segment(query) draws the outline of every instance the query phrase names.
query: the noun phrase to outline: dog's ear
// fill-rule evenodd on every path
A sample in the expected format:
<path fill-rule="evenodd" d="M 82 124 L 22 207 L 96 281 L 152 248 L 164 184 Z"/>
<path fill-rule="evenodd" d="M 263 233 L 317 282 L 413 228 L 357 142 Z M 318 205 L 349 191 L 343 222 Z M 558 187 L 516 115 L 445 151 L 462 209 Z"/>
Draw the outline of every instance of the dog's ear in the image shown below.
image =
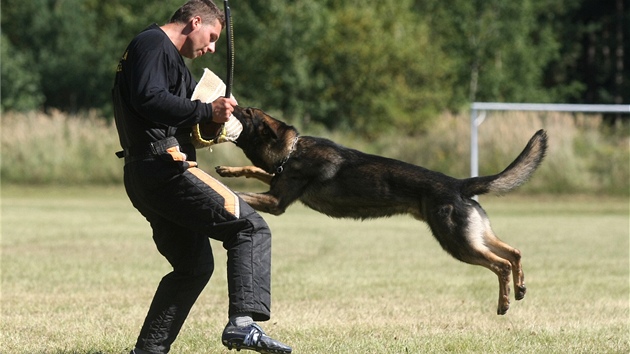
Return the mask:
<path fill-rule="evenodd" d="M 257 110 L 252 110 L 252 114 L 256 116 L 257 120 L 259 120 L 261 124 L 259 127 L 260 133 L 263 137 L 275 139 L 279 138 L 277 133 L 280 126 L 280 122 L 260 110 L 256 109 Z"/>
<path fill-rule="evenodd" d="M 273 139 L 277 139 L 278 137 L 276 130 L 269 124 L 267 120 L 263 120 L 262 123 L 263 123 L 262 130 L 262 135 L 265 137 L 269 137 Z"/>

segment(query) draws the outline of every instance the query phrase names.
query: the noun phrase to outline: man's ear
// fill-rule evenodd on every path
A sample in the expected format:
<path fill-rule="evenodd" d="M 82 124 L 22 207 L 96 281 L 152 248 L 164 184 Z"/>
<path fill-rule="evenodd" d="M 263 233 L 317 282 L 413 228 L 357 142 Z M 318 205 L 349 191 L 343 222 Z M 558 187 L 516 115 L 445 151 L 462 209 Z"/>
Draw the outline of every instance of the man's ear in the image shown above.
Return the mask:
<path fill-rule="evenodd" d="M 200 16 L 195 16 L 191 18 L 191 28 L 192 30 L 196 30 L 198 28 L 203 24 Z"/>

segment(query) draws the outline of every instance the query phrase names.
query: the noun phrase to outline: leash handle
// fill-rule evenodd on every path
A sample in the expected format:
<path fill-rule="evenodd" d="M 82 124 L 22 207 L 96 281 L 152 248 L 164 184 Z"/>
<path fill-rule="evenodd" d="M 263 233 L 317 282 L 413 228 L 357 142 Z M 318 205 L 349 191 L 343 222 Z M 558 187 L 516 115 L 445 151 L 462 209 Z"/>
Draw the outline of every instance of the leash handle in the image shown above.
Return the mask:
<path fill-rule="evenodd" d="M 233 80 L 234 54 L 233 26 L 232 24 L 230 8 L 228 2 L 228 0 L 224 0 L 224 8 L 226 28 L 227 42 L 227 73 L 226 88 L 225 97 L 229 98 L 231 95 Z"/>

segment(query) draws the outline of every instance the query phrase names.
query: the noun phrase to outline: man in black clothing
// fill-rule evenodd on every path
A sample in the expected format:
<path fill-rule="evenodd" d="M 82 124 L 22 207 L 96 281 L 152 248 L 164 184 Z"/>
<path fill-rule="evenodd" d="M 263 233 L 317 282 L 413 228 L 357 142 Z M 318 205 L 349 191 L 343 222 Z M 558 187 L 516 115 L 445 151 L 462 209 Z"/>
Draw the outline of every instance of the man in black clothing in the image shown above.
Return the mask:
<path fill-rule="evenodd" d="M 197 167 L 195 150 L 190 140 L 191 129 L 196 124 L 210 122 L 223 123 L 227 121 L 237 103 L 231 98 L 220 98 L 209 104 L 190 100 L 196 84 L 182 57 L 195 58 L 214 51 L 216 42 L 224 25 L 224 13 L 210 0 L 190 0 L 176 11 L 169 22 L 162 26 L 152 25 L 136 36 L 126 49 L 118 67 L 112 93 L 117 127 L 125 161 L 124 185 L 131 202 L 150 223 L 157 248 L 174 269 L 160 281 L 132 354 L 167 353 L 178 334 L 191 308 L 213 273 L 214 263 L 209 237 L 221 241 L 228 254 L 227 269 L 229 300 L 229 319 L 222 336 L 222 343 L 230 348 L 255 350 L 264 353 L 291 353 L 291 348 L 269 337 L 254 321 L 267 321 L 270 317 L 270 282 L 271 236 L 269 228 L 261 216 L 229 189 Z"/>

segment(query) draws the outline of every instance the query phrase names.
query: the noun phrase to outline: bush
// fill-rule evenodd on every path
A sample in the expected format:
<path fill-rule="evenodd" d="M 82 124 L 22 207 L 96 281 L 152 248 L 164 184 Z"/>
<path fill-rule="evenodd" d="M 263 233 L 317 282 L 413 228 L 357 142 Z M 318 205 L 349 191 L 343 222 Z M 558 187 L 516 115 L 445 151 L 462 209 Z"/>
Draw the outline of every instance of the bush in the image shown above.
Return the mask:
<path fill-rule="evenodd" d="M 26 114 L 11 113 L 3 115 L 1 149 L 2 147 L 1 176 L 3 183 L 36 184 L 103 184 L 120 183 L 122 179 L 122 163 L 115 157 L 114 152 L 120 150 L 116 130 L 112 123 L 108 123 L 92 114 L 84 116 L 68 116 L 55 111 L 49 115 L 31 112 Z"/>
<path fill-rule="evenodd" d="M 479 131 L 479 147 L 480 175 L 492 174 L 502 171 L 522 150 L 530 137 L 540 128 L 546 129 L 549 136 L 549 148 L 546 159 L 531 181 L 522 187 L 521 191 L 529 193 L 601 193 L 615 195 L 630 195 L 630 133 L 627 126 L 611 128 L 604 124 L 600 116 L 553 113 L 498 112 L 489 114 Z M 115 126 L 92 113 L 81 116 L 68 116 L 54 112 L 48 116 L 42 113 L 12 113 L 3 115 L 1 143 L 2 152 L 1 176 L 3 183 L 28 184 L 121 184 L 123 162 L 113 154 L 120 149 Z M 413 163 L 460 178 L 468 177 L 470 173 L 469 153 L 470 149 L 469 115 L 441 114 L 434 122 L 427 133 L 410 136 L 406 131 L 399 134 L 384 134 L 370 141 L 342 131 L 330 132 L 319 126 L 300 128 L 302 134 L 326 137 L 348 147 Z M 242 152 L 231 144 L 220 144 L 211 150 L 198 150 L 198 161 L 203 169 L 212 173 L 215 165 L 244 165 L 249 163 Z M 220 179 L 235 189 L 265 189 L 259 182 L 242 179 Z"/>

